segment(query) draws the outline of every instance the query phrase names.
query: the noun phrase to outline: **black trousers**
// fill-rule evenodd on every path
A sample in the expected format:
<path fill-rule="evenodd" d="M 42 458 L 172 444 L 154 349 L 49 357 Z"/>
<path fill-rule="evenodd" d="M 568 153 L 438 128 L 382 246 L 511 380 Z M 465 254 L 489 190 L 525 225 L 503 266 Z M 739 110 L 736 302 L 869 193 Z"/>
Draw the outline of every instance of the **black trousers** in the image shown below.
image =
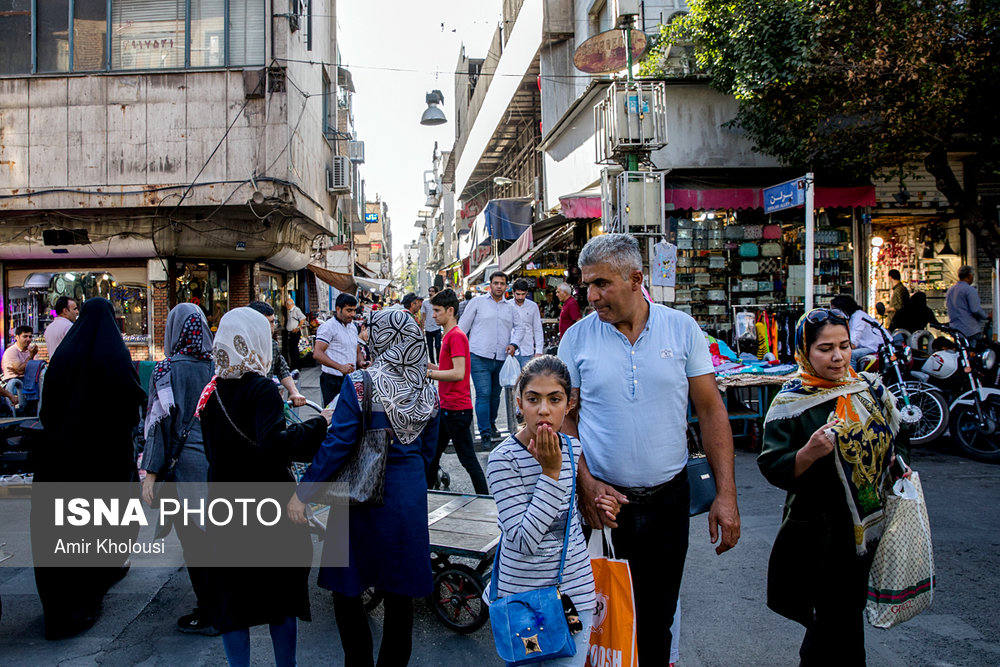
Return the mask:
<path fill-rule="evenodd" d="M 863 667 L 866 663 L 864 628 L 864 610 L 867 602 L 868 578 L 875 550 L 871 547 L 864 556 L 845 555 L 839 558 L 830 558 L 826 564 L 818 563 L 817 571 L 823 573 L 821 580 L 823 591 L 815 603 L 813 621 L 806 626 L 806 632 L 799 650 L 802 667 L 818 666 L 834 664 L 849 667 Z"/>
<path fill-rule="evenodd" d="M 219 602 L 217 590 L 213 582 L 213 568 L 187 566 L 188 572 L 196 598 L 196 604 L 202 618 L 218 627 Z M 207 551 L 210 547 L 205 531 L 197 525 L 184 526 L 182 521 L 174 521 L 174 528 L 181 543 L 186 561 L 197 560 L 204 561 Z"/>
<path fill-rule="evenodd" d="M 611 531 L 616 557 L 629 561 L 636 609 L 637 650 L 640 665 L 668 665 L 670 661 L 671 627 L 679 593 L 688 544 L 690 492 L 686 470 L 647 495 L 641 495 L 634 490 L 615 487 L 629 498 L 629 504 L 623 506 L 617 518 L 618 528 Z"/>
<path fill-rule="evenodd" d="M 427 471 L 427 484 L 429 489 L 436 485 L 440 459 L 450 441 L 452 442 L 459 460 L 469 475 L 476 494 L 489 495 L 489 490 L 484 473 L 475 452 L 471 428 L 473 413 L 473 409 L 461 410 L 446 410 L 442 409 L 437 448 L 435 455 Z"/>
<path fill-rule="evenodd" d="M 287 357 L 290 369 L 294 370 L 300 368 L 299 343 L 302 334 L 298 331 L 287 332 Z"/>
<path fill-rule="evenodd" d="M 320 386 L 323 404 L 324 407 L 328 406 L 333 399 L 337 397 L 341 390 L 344 379 L 344 377 L 325 372 L 321 372 L 320 381 Z"/>
<path fill-rule="evenodd" d="M 438 329 L 437 331 L 425 331 L 425 338 L 428 350 L 429 359 L 431 363 L 439 363 L 440 350 L 442 339 L 442 330 Z"/>
<path fill-rule="evenodd" d="M 368 619 L 361 597 L 349 597 L 335 592 L 333 596 L 335 616 L 345 655 L 345 667 L 404 667 L 408 664 L 412 649 L 413 605 L 412 598 L 385 592 L 383 603 L 385 611 L 382 641 L 379 648 L 377 664 L 373 657 L 373 641 Z"/>

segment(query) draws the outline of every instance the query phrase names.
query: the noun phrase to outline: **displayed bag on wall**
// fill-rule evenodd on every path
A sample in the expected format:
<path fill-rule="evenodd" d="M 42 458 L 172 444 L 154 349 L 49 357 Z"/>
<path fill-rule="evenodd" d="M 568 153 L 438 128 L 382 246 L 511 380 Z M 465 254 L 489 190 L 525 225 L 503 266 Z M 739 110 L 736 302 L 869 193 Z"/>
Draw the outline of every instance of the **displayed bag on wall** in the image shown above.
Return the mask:
<path fill-rule="evenodd" d="M 707 299 L 710 301 L 726 301 L 726 295 L 725 290 L 716 289 L 712 289 L 707 291 Z"/>
<path fill-rule="evenodd" d="M 866 613 L 868 621 L 875 627 L 888 628 L 911 619 L 931 605 L 936 584 L 930 527 L 919 475 L 912 471 L 910 477 L 898 479 L 886 499 L 884 532 L 877 547 L 870 572 Z"/>
<path fill-rule="evenodd" d="M 768 292 L 774 290 L 774 285 L 772 281 L 758 281 L 758 291 L 764 292 Z"/>
<path fill-rule="evenodd" d="M 779 272 L 781 267 L 781 262 L 779 258 L 771 257 L 760 260 L 760 273 L 767 274 L 773 274 Z"/>
<path fill-rule="evenodd" d="M 762 238 L 762 225 L 746 225 L 743 227 L 744 231 L 744 238 L 749 240 L 750 239 L 754 239 L 754 240 Z"/>
<path fill-rule="evenodd" d="M 741 273 L 744 275 L 753 275 L 759 273 L 759 263 L 756 261 L 742 261 L 741 264 Z"/>
<path fill-rule="evenodd" d="M 780 239 L 782 235 L 782 231 L 780 225 L 776 224 L 771 224 L 763 227 L 762 234 L 762 239 Z"/>
<path fill-rule="evenodd" d="M 753 242 L 745 242 L 739 245 L 739 256 L 745 258 L 755 258 L 759 256 L 759 247 L 757 243 Z"/>
<path fill-rule="evenodd" d="M 744 292 L 757 292 L 757 280 L 753 279 L 742 279 L 740 282 L 740 290 Z"/>
<path fill-rule="evenodd" d="M 725 269 L 725 258 L 720 255 L 713 255 L 709 257 L 709 269 Z"/>
<path fill-rule="evenodd" d="M 761 255 L 767 257 L 780 257 L 782 253 L 782 244 L 777 242 L 770 242 L 768 243 L 764 243 L 761 247 Z"/>
<path fill-rule="evenodd" d="M 738 225 L 730 225 L 724 228 L 724 238 L 728 240 L 742 240 L 744 237 L 744 230 L 742 226 Z"/>

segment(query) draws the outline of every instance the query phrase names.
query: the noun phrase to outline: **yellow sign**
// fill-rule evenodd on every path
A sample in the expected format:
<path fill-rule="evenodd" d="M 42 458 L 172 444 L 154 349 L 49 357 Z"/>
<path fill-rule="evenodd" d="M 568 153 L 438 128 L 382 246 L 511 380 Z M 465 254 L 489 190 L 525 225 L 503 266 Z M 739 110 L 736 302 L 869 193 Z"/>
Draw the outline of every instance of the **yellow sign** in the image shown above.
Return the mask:
<path fill-rule="evenodd" d="M 551 275 L 556 276 L 563 276 L 566 270 L 562 268 L 551 268 L 549 269 L 538 269 L 524 270 L 519 272 L 519 276 L 536 277 Z"/>

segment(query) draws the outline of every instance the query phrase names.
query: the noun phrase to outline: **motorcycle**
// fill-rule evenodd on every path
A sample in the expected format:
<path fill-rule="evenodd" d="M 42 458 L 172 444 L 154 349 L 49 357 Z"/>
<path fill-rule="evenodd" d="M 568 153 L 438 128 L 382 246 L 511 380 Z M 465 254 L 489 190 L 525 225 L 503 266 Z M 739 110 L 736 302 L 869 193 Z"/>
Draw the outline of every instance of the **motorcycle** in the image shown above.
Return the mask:
<path fill-rule="evenodd" d="M 1000 389 L 988 385 L 991 377 L 996 378 L 997 352 L 988 346 L 983 354 L 974 355 L 967 337 L 956 329 L 943 325 L 935 327 L 954 338 L 956 350 L 939 349 L 931 354 L 918 369 L 912 371 L 913 377 L 937 387 L 951 402 L 950 407 L 949 429 L 953 440 L 963 453 L 976 460 L 987 462 L 1000 461 Z"/>
<path fill-rule="evenodd" d="M 888 390 L 896 397 L 902 422 L 909 426 L 911 446 L 922 446 L 934 441 L 943 434 L 948 424 L 949 408 L 944 396 L 931 384 L 910 378 L 909 369 L 913 361 L 912 352 L 901 337 L 895 336 L 891 340 L 881 326 L 871 326 L 883 339 L 876 353 L 862 358 L 859 364 L 861 370 L 878 373 Z"/>

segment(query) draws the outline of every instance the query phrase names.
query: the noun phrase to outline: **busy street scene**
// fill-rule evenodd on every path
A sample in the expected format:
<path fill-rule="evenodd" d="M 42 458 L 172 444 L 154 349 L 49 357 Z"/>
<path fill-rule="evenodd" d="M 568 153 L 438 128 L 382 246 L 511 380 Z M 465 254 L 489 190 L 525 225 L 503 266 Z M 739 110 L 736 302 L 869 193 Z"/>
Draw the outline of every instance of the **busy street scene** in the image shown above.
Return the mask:
<path fill-rule="evenodd" d="M 0 0 L 0 665 L 246 665 L 647 667 L 760 665 L 987 666 L 1000 664 L 1000 576 L 1000 242 L 1000 0 L 477 0 L 339 2 L 335 0 Z"/>

